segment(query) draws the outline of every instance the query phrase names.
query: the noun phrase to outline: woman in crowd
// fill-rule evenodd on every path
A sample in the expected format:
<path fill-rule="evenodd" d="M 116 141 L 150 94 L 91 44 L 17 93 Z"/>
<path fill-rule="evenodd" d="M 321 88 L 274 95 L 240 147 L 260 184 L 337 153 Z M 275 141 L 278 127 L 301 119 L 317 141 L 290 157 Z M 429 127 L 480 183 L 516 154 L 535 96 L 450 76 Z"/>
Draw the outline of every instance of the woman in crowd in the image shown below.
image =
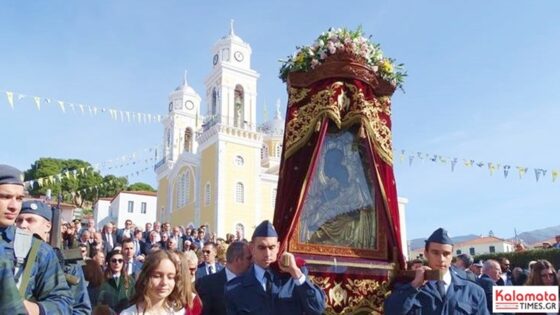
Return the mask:
<path fill-rule="evenodd" d="M 104 276 L 103 271 L 98 263 L 95 259 L 91 259 L 85 261 L 83 268 L 84 277 L 88 284 L 87 289 L 89 297 L 90 297 L 91 305 L 94 306 L 97 304 L 101 286 L 104 281 Z"/>
<path fill-rule="evenodd" d="M 121 315 L 134 315 L 141 314 L 145 315 L 154 314 L 173 314 L 175 315 L 184 314 L 183 301 L 180 288 L 183 288 L 181 270 L 176 254 L 164 250 L 160 250 L 151 254 L 147 257 L 136 284 L 136 293 L 132 301 L 134 304 L 122 312 Z"/>
<path fill-rule="evenodd" d="M 113 250 L 108 254 L 107 259 L 108 266 L 105 275 L 105 281 L 102 285 L 100 291 L 98 303 L 107 305 L 118 313 L 128 306 L 130 300 L 133 296 L 135 291 L 134 287 L 135 283 L 134 278 L 126 274 L 127 266 L 122 253 L 120 250 Z"/>
<path fill-rule="evenodd" d="M 180 259 L 181 271 L 183 279 L 183 286 L 181 289 L 181 295 L 184 299 L 183 301 L 186 310 L 185 315 L 200 315 L 202 312 L 202 304 L 200 298 L 196 294 L 194 285 L 195 275 L 196 270 L 198 265 L 198 257 L 194 251 L 189 251 L 178 254 L 178 259 Z"/>
<path fill-rule="evenodd" d="M 558 286 L 558 282 L 557 275 L 556 271 L 554 267 L 549 261 L 545 260 L 538 260 L 532 265 L 532 269 L 527 280 L 526 285 L 552 286 Z"/>

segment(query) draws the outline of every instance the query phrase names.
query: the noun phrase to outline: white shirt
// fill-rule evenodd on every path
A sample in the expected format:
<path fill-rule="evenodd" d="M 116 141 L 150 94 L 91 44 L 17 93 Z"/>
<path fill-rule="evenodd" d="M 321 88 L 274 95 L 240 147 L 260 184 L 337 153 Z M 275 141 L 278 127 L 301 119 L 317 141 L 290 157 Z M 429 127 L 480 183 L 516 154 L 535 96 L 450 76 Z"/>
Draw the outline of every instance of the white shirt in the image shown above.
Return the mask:
<path fill-rule="evenodd" d="M 233 273 L 233 272 L 229 270 L 227 266 L 225 267 L 226 277 L 226 282 L 228 282 L 237 277 L 237 275 Z"/>
<path fill-rule="evenodd" d="M 447 271 L 444 275 L 442 280 L 444 283 L 445 293 L 447 293 L 447 291 L 451 283 L 452 279 L 451 275 L 449 271 Z M 436 288 L 438 280 L 433 280 L 433 284 Z"/>
<path fill-rule="evenodd" d="M 119 314 L 122 315 L 139 315 L 146 314 L 146 315 L 153 314 L 149 311 L 148 311 L 144 313 L 142 309 L 138 309 L 137 305 L 133 305 L 128 308 L 124 310 Z M 165 314 L 172 315 L 184 315 L 185 313 L 185 309 L 183 308 L 178 311 L 174 312 L 175 311 L 171 311 Z"/>

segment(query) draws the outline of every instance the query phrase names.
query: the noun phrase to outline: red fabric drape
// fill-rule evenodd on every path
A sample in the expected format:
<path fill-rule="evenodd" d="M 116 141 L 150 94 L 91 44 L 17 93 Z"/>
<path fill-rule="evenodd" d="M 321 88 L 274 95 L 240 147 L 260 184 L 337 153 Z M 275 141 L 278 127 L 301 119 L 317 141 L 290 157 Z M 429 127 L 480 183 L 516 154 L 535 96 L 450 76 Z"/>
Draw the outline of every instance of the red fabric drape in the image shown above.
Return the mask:
<path fill-rule="evenodd" d="M 378 188 L 372 195 L 375 196 L 376 211 L 385 211 L 388 222 L 378 224 L 388 224 L 388 230 L 391 234 L 388 238 L 390 249 L 397 248 L 392 260 L 404 266 L 400 237 L 400 229 L 396 188 L 391 161 L 391 136 L 390 99 L 377 97 L 372 87 L 368 84 L 359 80 L 347 79 L 327 79 L 316 82 L 305 88 L 289 88 L 290 96 L 287 112 L 283 151 L 281 161 L 274 219 L 274 224 L 280 236 L 280 254 L 288 249 L 288 242 L 299 219 L 305 197 L 318 160 L 318 155 L 330 125 L 343 129 L 357 126 L 356 130 L 360 130 L 362 141 L 366 141 L 369 155 L 367 163 L 372 166 L 370 177 Z"/>

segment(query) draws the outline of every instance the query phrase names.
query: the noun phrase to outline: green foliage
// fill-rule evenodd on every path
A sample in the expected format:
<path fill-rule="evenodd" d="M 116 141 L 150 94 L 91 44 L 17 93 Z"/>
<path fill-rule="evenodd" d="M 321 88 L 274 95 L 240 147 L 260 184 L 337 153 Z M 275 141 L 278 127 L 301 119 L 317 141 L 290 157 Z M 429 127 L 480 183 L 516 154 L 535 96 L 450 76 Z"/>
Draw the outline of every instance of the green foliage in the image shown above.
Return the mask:
<path fill-rule="evenodd" d="M 137 182 L 127 187 L 126 191 L 148 191 L 153 192 L 157 191 L 150 185 L 142 182 Z"/>
<path fill-rule="evenodd" d="M 543 259 L 547 260 L 553 264 L 556 268 L 560 267 L 560 249 L 536 249 L 532 250 L 528 250 L 520 252 L 502 253 L 487 254 L 479 255 L 475 257 L 475 261 L 482 260 L 493 259 L 497 260 L 502 257 L 505 257 L 509 259 L 511 266 L 511 270 L 515 267 L 527 268 L 529 262 L 538 260 Z"/>
<path fill-rule="evenodd" d="M 128 182 L 126 178 L 112 175 L 102 176 L 98 171 L 94 171 L 90 163 L 76 159 L 69 159 L 41 158 L 32 165 L 30 169 L 24 172 L 25 180 L 53 177 L 54 180 L 45 180 L 42 186 L 35 184 L 29 193 L 33 195 L 45 195 L 50 188 L 52 194 L 52 198 L 56 200 L 57 196 L 62 192 L 63 201 L 72 203 L 78 207 L 82 207 L 86 201 L 93 202 L 98 198 L 103 197 L 114 196 L 117 192 L 122 190 L 127 186 Z"/>

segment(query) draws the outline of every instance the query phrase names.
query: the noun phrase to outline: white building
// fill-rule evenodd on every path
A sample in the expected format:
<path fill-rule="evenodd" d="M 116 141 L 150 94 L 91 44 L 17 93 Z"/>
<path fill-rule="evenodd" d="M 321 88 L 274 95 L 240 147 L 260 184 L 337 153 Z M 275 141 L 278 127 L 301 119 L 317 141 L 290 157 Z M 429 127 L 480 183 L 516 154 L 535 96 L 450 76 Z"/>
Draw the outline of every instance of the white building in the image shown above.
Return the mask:
<path fill-rule="evenodd" d="M 119 228 L 123 228 L 126 220 L 130 219 L 138 227 L 144 227 L 147 222 L 152 223 L 156 221 L 157 211 L 157 193 L 144 191 L 122 191 L 109 201 L 107 198 L 101 198 L 94 206 L 94 217 L 96 225 L 100 230 L 105 223 L 112 222 Z"/>
<path fill-rule="evenodd" d="M 453 245 L 454 256 L 456 256 L 465 253 L 469 254 L 472 256 L 491 253 L 506 253 L 514 251 L 514 244 L 510 241 L 492 236 L 481 236 L 481 237 L 466 241 L 458 243 Z M 424 247 L 411 250 L 409 259 L 413 259 L 423 255 L 424 251 Z"/>

